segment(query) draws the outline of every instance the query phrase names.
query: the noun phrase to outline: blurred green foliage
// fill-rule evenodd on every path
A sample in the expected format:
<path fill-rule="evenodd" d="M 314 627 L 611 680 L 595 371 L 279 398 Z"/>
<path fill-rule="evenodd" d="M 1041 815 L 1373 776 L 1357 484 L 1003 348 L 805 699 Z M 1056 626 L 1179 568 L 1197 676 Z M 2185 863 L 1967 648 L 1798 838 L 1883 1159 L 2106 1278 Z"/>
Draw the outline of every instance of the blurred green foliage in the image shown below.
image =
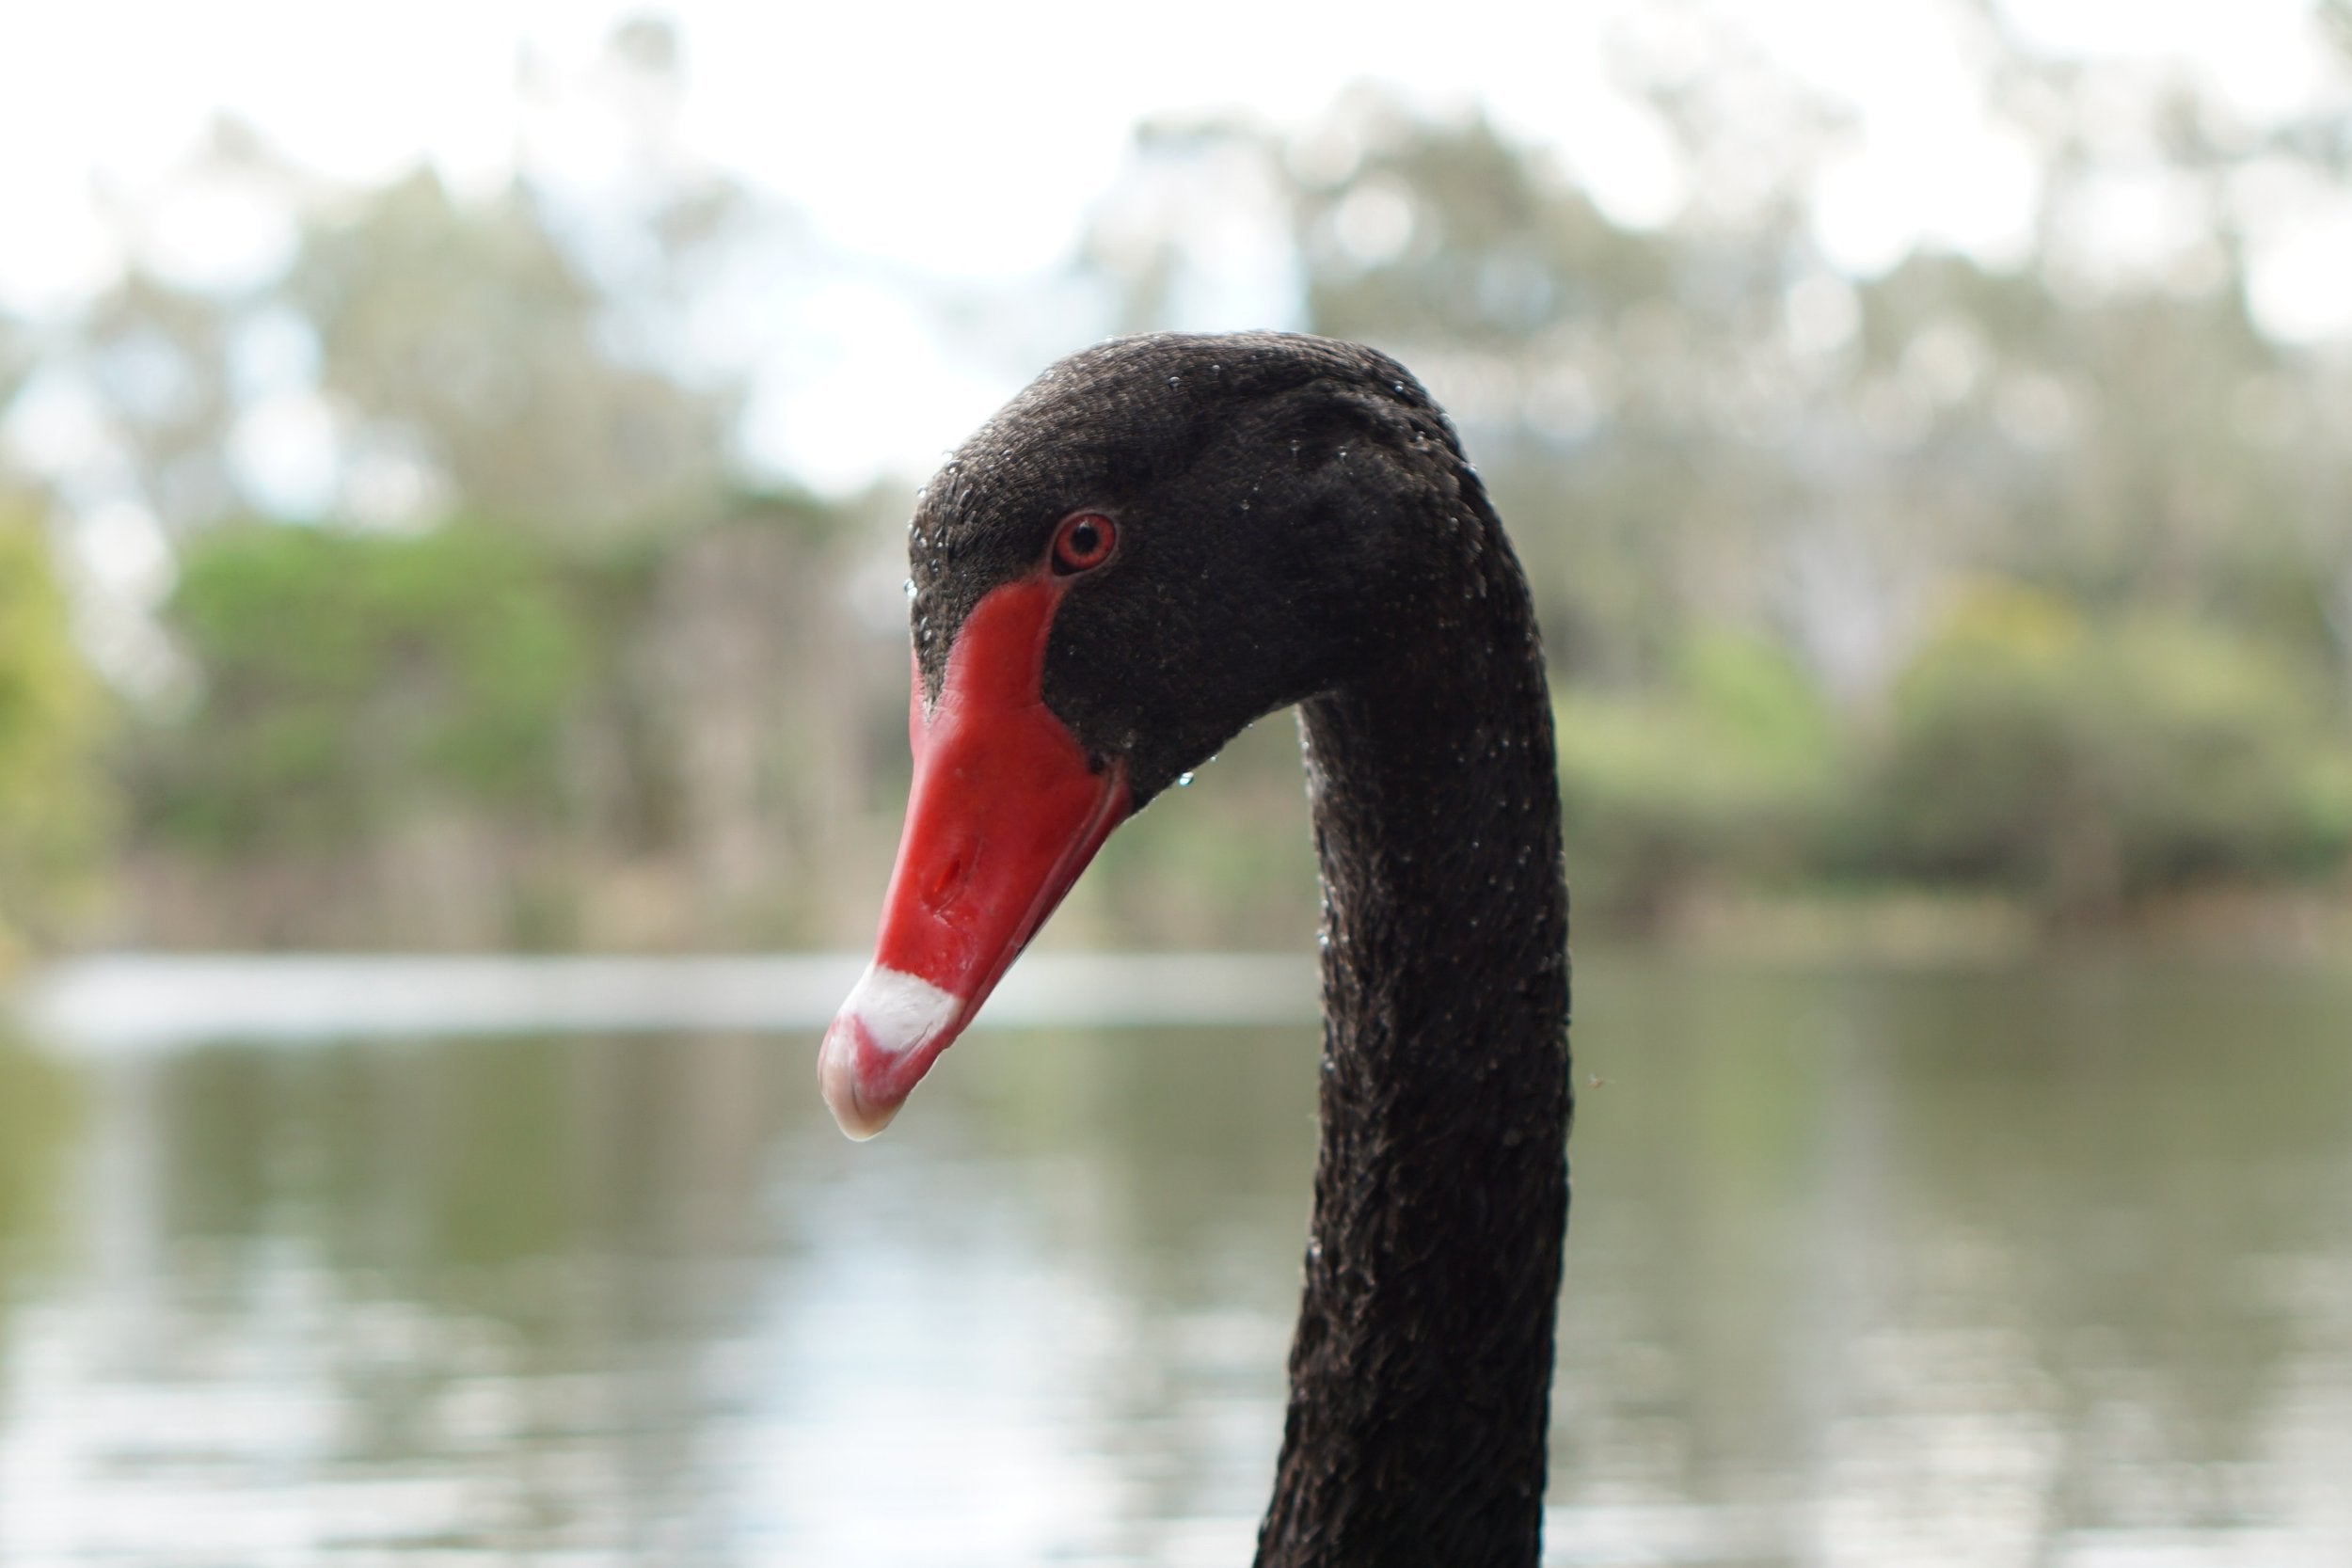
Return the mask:
<path fill-rule="evenodd" d="M 1961 594 L 1895 683 L 1885 710 L 1839 716 L 1779 649 L 1718 632 L 1689 646 L 1671 679 L 1632 694 L 1570 689 L 1557 702 L 1568 850 L 1586 911 L 1609 923 L 1644 927 L 1670 913 L 1676 898 L 1711 887 L 1892 880 L 2018 892 L 2057 916 L 2109 914 L 2145 897 L 2211 882 L 2311 880 L 2334 875 L 2352 847 L 2352 741 L 2325 687 L 2277 647 L 2195 620 L 2144 610 L 2093 618 L 2061 596 L 2008 581 L 1980 581 Z"/>
<path fill-rule="evenodd" d="M 105 826 L 96 760 L 106 715 L 100 688 L 78 654 L 42 528 L 31 514 L 0 506 L 0 969 L 15 941 L 54 932 L 59 924 L 57 901 L 72 896 L 86 875 Z"/>
<path fill-rule="evenodd" d="M 157 804 L 151 825 L 163 839 L 229 858 L 278 847 L 321 847 L 358 842 L 410 815 L 461 806 L 500 816 L 561 814 L 564 799 L 561 749 L 566 721 L 595 667 L 595 635 L 558 559 L 516 531 L 458 522 L 409 536 L 262 525 L 212 531 L 188 547 L 163 619 L 201 676 L 195 703 L 167 730 L 150 736 L 144 795 Z"/>
<path fill-rule="evenodd" d="M 1885 867 L 1900 873 L 2031 888 L 2058 908 L 2100 910 L 2127 897 L 2215 878 L 2312 877 L 2337 866 L 2352 842 L 2352 750 L 2341 715 L 2311 676 L 2274 648 L 2179 616 L 2143 610 L 2089 622 L 2062 600 L 2013 585 L 1987 585 L 1965 594 L 1904 672 L 1894 691 L 1889 740 L 1872 789 Z"/>
<path fill-rule="evenodd" d="M 712 496 L 666 538 L 566 537 L 548 529 L 464 519 L 412 533 L 256 523 L 210 529 L 188 540 L 160 620 L 190 672 L 186 700 L 142 715 L 124 738 L 136 916 L 167 940 L 273 944 L 393 941 L 411 945 L 660 945 L 811 940 L 836 906 L 820 868 L 885 836 L 898 794 L 885 755 L 903 752 L 903 676 L 884 649 L 827 679 L 814 676 L 848 635 L 836 599 L 844 544 L 869 531 L 872 502 L 827 506 L 790 495 Z"/>
<path fill-rule="evenodd" d="M 1728 876 L 1765 881 L 1787 879 L 1810 864 L 1839 786 L 1839 734 L 1826 702 L 1784 652 L 1765 642 L 1724 631 L 1696 636 L 1683 650 L 1671 680 L 1633 693 L 1571 688 L 1557 699 L 1557 732 L 1568 856 L 1579 874 L 1580 908 L 1607 919 L 1645 923 L 1662 916 L 1664 904 L 1700 879 Z"/>

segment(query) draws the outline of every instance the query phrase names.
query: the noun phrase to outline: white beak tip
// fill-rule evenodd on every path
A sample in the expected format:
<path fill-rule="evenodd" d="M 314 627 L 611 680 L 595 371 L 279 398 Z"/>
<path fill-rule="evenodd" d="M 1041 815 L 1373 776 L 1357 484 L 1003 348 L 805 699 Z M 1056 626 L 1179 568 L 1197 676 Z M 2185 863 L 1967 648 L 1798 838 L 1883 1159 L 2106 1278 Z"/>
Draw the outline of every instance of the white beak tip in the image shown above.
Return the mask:
<path fill-rule="evenodd" d="M 903 1101 L 878 1106 L 861 1095 L 857 1082 L 857 1036 L 865 1031 L 855 1014 L 845 1009 L 829 1028 L 820 1048 L 818 1067 L 821 1093 L 841 1132 L 854 1141 L 867 1141 L 882 1131 L 894 1117 Z"/>

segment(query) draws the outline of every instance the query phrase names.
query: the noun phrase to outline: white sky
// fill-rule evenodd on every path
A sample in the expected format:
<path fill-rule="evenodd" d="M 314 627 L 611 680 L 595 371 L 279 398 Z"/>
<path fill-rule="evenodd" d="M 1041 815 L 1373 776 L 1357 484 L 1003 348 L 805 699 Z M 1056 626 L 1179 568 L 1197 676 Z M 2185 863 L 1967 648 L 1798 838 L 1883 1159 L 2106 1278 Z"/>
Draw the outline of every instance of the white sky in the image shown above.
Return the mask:
<path fill-rule="evenodd" d="M 689 90 L 681 128 L 688 149 L 798 209 L 830 244 L 877 268 L 994 282 L 1034 275 L 1066 259 L 1144 116 L 1236 108 L 1289 123 L 1311 118 L 1355 80 L 1391 81 L 1432 106 L 1481 103 L 1507 131 L 1550 147 L 1616 216 L 1637 222 L 1665 218 L 1687 195 L 1655 126 L 1609 85 L 1606 41 L 1629 25 L 1656 29 L 1673 9 L 1653 0 L 1456 0 L 1439 27 L 1426 3 L 1284 4 L 1279 0 L 1196 0 L 1178 10 L 1046 0 L 802 6 L 732 0 L 675 0 Z M 406 0 L 398 7 L 295 0 L 0 0 L 0 204 L 13 230 L 0 240 L 0 307 L 37 316 L 99 286 L 122 260 L 108 208 L 159 188 L 221 108 L 230 109 L 307 165 L 342 181 L 380 180 L 427 157 L 460 187 L 487 188 L 506 177 L 519 133 L 516 80 L 525 47 L 558 71 L 580 70 L 617 19 L 645 8 L 544 0 Z M 1984 122 L 1949 11 L 1930 0 L 1720 0 L 1763 50 L 1852 104 L 1862 135 L 1818 190 L 1818 232 L 1832 260 L 1857 272 L 1884 267 L 1923 239 L 1998 258 L 2021 243 L 2037 192 L 2023 147 Z M 937 357 L 911 375 L 923 328 L 878 285 L 850 278 L 775 328 L 803 335 L 797 378 L 755 410 L 753 437 L 769 457 L 823 483 L 850 484 L 882 469 L 921 469 L 1010 387 Z M 2317 91 L 2322 61 L 2301 0 L 2009 0 L 2025 36 L 2056 52 L 2185 63 L 2249 118 L 2287 111 Z M 2352 218 L 2298 229 L 2266 289 L 2279 321 L 2310 336 L 2352 329 Z M 215 210 L 150 220 L 144 252 L 191 276 L 235 277 L 285 243 L 267 217 Z"/>

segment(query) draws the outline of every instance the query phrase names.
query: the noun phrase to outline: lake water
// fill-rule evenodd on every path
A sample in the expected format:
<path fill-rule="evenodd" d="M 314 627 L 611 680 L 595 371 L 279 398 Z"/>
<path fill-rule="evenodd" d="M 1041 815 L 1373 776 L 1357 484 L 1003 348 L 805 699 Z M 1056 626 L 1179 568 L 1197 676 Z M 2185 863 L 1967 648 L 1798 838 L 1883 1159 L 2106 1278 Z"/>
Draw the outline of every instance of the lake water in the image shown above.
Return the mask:
<path fill-rule="evenodd" d="M 1003 1030 L 959 1044 L 882 1140 L 849 1145 L 815 1096 L 812 1031 L 301 1040 L 89 1052 L 0 1037 L 0 1565 L 815 1565 L 1245 1564 L 1271 1472 L 1311 1157 L 1314 1030 L 1290 1026 Z M 1579 958 L 1579 1120 L 1547 1553 L 1556 1564 L 2338 1568 L 2352 1561 L 2352 973 L 2116 962 L 1961 973 L 1695 966 L 1606 954 Z"/>

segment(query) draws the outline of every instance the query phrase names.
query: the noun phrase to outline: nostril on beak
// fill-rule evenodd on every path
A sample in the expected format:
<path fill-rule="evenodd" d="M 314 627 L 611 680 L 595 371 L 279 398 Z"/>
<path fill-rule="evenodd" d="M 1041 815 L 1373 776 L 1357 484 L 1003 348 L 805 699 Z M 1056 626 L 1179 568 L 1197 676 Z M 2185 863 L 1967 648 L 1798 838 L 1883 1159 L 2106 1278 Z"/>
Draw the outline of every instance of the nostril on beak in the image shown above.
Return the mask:
<path fill-rule="evenodd" d="M 925 902 L 935 911 L 951 899 L 965 880 L 966 856 L 957 855 L 946 861 L 931 879 L 925 893 Z"/>

